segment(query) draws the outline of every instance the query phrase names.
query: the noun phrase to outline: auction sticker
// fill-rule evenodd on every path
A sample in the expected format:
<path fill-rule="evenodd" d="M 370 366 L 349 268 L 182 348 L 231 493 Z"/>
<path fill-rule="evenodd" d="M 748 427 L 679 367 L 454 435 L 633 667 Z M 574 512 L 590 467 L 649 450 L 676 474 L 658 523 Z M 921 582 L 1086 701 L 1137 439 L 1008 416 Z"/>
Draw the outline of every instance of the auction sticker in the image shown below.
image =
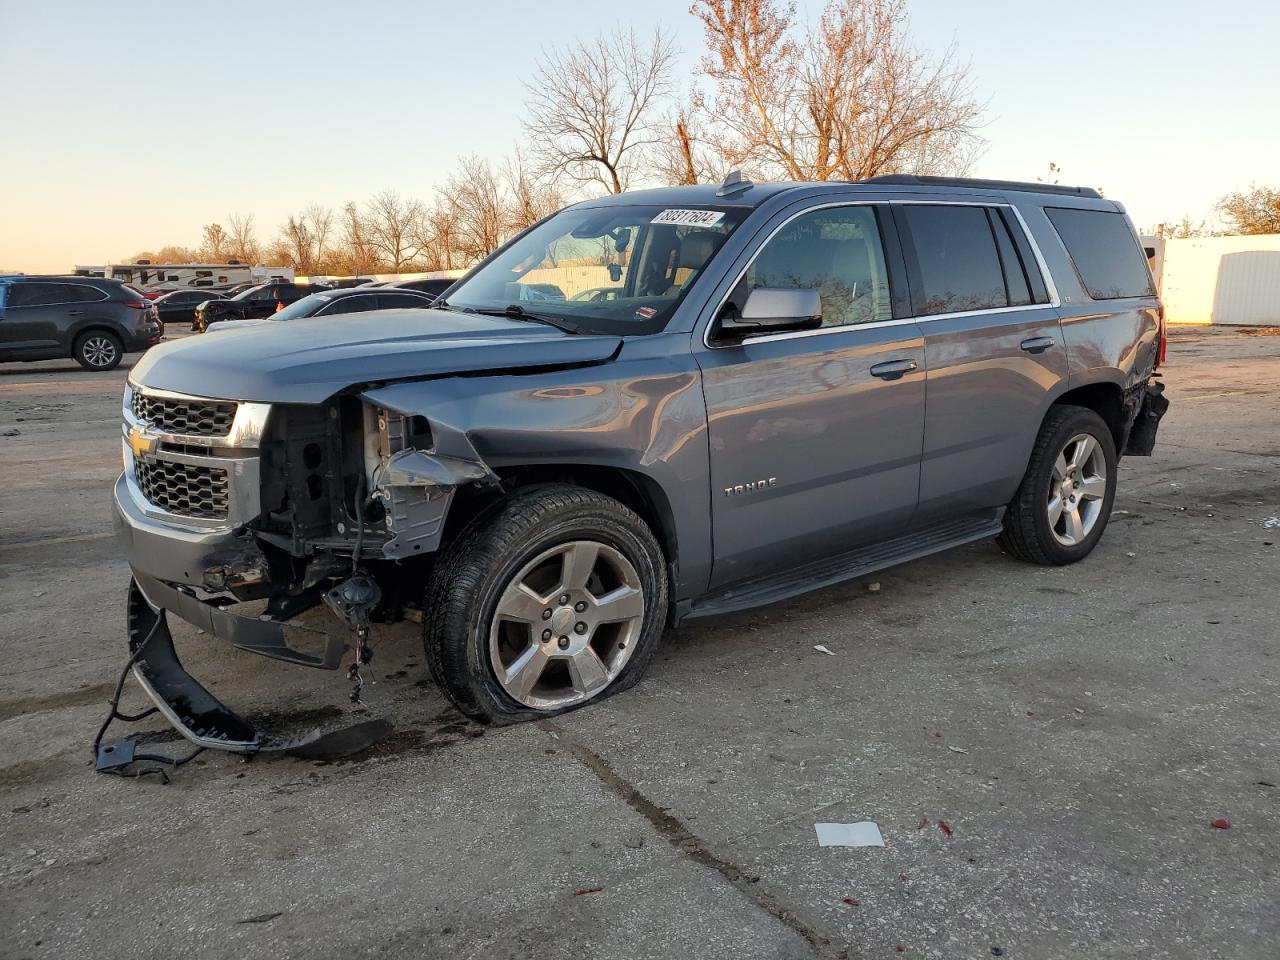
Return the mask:
<path fill-rule="evenodd" d="M 718 223 L 724 216 L 723 211 L 715 211 L 688 209 L 665 209 L 651 220 L 651 224 L 666 224 L 702 227 L 709 227 Z"/>

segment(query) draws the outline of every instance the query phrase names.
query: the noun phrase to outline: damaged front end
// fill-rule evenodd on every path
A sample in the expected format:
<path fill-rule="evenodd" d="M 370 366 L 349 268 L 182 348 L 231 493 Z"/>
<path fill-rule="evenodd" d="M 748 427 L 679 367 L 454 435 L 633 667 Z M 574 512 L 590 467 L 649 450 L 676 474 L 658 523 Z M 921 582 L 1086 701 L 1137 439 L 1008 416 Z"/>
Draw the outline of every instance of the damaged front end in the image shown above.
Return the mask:
<path fill-rule="evenodd" d="M 450 455 L 440 454 L 428 420 L 375 406 L 355 394 L 343 394 L 316 405 L 244 403 L 196 397 L 129 384 L 124 397 L 123 471 L 115 487 L 117 531 L 134 573 L 129 595 L 129 631 L 134 675 L 173 725 L 197 745 L 251 753 L 271 747 L 271 741 L 208 693 L 180 666 L 165 619 L 171 613 L 237 648 L 299 665 L 337 670 L 352 645 L 352 699 L 359 699 L 361 667 L 369 661 L 368 633 L 371 620 L 389 622 L 403 617 L 407 589 L 419 585 L 428 559 L 440 545 L 451 502 L 459 486 L 497 484 L 497 478 L 462 437 L 450 437 Z M 319 628 L 297 617 L 323 603 L 333 614 Z"/>

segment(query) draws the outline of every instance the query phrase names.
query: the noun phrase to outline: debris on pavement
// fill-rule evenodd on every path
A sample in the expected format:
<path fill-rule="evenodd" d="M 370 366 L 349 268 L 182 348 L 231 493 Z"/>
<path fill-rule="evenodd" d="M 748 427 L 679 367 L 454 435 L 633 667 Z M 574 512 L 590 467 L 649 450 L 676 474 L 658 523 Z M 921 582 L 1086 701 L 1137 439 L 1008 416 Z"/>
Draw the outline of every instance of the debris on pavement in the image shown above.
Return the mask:
<path fill-rule="evenodd" d="M 929 822 L 927 817 L 923 817 L 920 821 L 917 828 L 918 830 L 922 830 L 927 826 Z"/>
<path fill-rule="evenodd" d="M 249 917 L 236 921 L 239 924 L 257 924 L 269 922 L 283 915 L 283 912 L 273 912 Z"/>
<path fill-rule="evenodd" d="M 948 745 L 947 749 L 952 752 L 959 754 L 963 754 L 967 755 L 968 751 L 962 748 L 952 745 Z"/>
<path fill-rule="evenodd" d="M 817 651 L 831 656 L 835 656 L 834 652 L 822 644 L 816 644 L 813 648 Z"/>
<path fill-rule="evenodd" d="M 1229 821 L 1225 819 L 1216 819 L 1211 822 L 1210 826 L 1217 829 L 1228 829 L 1232 826 Z"/>
<path fill-rule="evenodd" d="M 603 891 L 603 887 L 596 886 L 598 887 L 593 887 L 579 888 L 573 893 L 574 897 L 601 892 Z"/>
<path fill-rule="evenodd" d="M 945 836 L 949 838 L 953 836 L 953 830 L 945 820 L 938 820 L 937 823 L 938 828 L 942 831 Z"/>
<path fill-rule="evenodd" d="M 845 897 L 842 901 L 844 904 L 852 906 L 859 906 L 860 904 L 858 899 L 849 897 Z"/>
<path fill-rule="evenodd" d="M 877 824 L 871 820 L 852 823 L 816 823 L 815 828 L 819 846 L 824 847 L 834 846 L 847 847 L 885 846 L 882 836 Z"/>
<path fill-rule="evenodd" d="M 871 593 L 876 593 L 880 592 L 881 588 L 880 582 L 876 581 L 868 584 L 867 587 L 867 591 Z"/>

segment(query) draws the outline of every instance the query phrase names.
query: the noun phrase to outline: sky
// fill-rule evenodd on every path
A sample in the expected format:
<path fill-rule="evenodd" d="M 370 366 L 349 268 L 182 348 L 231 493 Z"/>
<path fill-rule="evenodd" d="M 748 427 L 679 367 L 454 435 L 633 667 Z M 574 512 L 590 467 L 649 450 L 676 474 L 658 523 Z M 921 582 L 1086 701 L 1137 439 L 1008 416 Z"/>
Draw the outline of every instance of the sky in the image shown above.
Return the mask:
<path fill-rule="evenodd" d="M 524 89 L 542 50 L 611 29 L 620 20 L 644 32 L 662 23 L 682 50 L 676 79 L 687 85 L 703 49 L 701 28 L 688 13 L 688 0 L 647 0 L 643 3 L 525 2 L 257 2 L 104 4 L 66 0 L 0 0 L 0 270 L 43 272 L 114 261 L 167 243 L 198 246 L 202 224 L 252 212 L 261 240 L 271 239 L 285 217 L 316 201 L 335 207 L 388 188 L 425 199 L 452 171 L 460 154 L 505 156 L 520 139 Z M 1209 217 L 1216 198 L 1254 183 L 1280 186 L 1280 5 L 1265 0 L 1139 4 L 1116 0 L 1045 4 L 1024 0 L 910 0 L 913 39 L 928 52 L 955 45 L 988 108 L 982 134 L 989 143 L 972 172 L 976 176 L 1034 180 L 1056 162 L 1062 182 L 1098 186 L 1125 204 L 1139 228 L 1164 220 Z M 800 15 L 817 19 L 822 3 L 800 0 Z"/>

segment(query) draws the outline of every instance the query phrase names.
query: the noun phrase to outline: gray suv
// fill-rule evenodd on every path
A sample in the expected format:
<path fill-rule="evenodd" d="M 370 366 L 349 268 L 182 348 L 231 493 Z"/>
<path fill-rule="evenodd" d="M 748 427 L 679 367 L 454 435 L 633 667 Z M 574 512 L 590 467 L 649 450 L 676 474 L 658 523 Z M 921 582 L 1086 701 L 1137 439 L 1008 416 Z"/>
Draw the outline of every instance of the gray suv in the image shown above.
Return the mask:
<path fill-rule="evenodd" d="M 254 752 L 262 735 L 182 671 L 163 614 L 167 610 L 240 649 L 307 665 L 346 669 L 358 698 L 371 621 L 420 618 L 430 671 L 455 705 L 471 718 L 500 722 L 548 716 L 630 687 L 643 673 L 667 624 L 773 602 L 985 537 L 1030 563 L 1069 564 L 1089 555 L 1109 522 L 1120 453 L 1149 455 L 1166 402 L 1152 378 L 1164 347 L 1163 316 L 1144 257 L 1123 207 L 1087 188 L 892 176 L 856 183 L 753 184 L 734 175 L 723 184 L 643 191 L 579 203 L 532 226 L 471 271 L 434 308 L 262 326 L 155 348 L 133 370 L 124 398 L 124 470 L 114 489 L 120 540 L 134 571 L 127 612 L 136 674 L 171 721 L 196 743 Z M 294 619 L 322 603 L 333 616 Z"/>
<path fill-rule="evenodd" d="M 31 361 L 71 357 L 86 369 L 104 371 L 117 367 L 126 352 L 143 351 L 163 338 L 163 324 L 153 303 L 133 288 L 117 280 L 71 276 L 0 276 L 0 361 Z"/>

